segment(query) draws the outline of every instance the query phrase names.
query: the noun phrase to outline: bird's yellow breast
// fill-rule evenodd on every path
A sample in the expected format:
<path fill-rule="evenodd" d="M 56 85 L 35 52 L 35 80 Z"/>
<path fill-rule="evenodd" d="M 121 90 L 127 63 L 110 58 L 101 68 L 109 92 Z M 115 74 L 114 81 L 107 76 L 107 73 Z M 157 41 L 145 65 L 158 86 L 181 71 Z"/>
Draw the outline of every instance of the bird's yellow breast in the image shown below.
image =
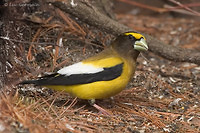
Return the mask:
<path fill-rule="evenodd" d="M 129 81 L 132 75 L 134 68 L 131 67 L 135 65 L 129 65 L 127 61 L 122 59 L 123 58 L 115 57 L 108 57 L 110 58 L 106 58 L 94 62 L 90 60 L 89 63 L 101 67 L 108 67 L 112 66 L 109 64 L 116 65 L 122 63 L 123 63 L 123 70 L 121 76 L 120 76 L 115 79 L 107 81 L 100 81 L 84 84 L 75 85 L 63 86 L 45 86 L 47 87 L 56 90 L 65 91 L 81 99 L 101 99 L 110 97 L 115 95 L 120 92 L 125 88 Z M 86 63 L 88 62 L 84 62 L 82 63 Z"/>

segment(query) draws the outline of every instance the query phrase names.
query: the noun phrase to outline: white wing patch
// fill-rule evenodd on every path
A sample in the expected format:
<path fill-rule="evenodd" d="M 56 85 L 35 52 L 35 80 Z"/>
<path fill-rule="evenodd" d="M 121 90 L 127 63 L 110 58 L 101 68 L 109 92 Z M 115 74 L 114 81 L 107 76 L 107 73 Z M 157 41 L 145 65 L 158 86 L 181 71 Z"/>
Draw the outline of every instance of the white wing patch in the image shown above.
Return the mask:
<path fill-rule="evenodd" d="M 98 68 L 92 65 L 88 64 L 84 64 L 81 62 L 77 62 L 79 63 L 76 63 L 72 65 L 65 67 L 59 70 L 57 73 L 64 75 L 64 74 L 68 76 L 70 75 L 77 74 L 90 74 L 100 72 L 104 70 L 103 68 Z"/>

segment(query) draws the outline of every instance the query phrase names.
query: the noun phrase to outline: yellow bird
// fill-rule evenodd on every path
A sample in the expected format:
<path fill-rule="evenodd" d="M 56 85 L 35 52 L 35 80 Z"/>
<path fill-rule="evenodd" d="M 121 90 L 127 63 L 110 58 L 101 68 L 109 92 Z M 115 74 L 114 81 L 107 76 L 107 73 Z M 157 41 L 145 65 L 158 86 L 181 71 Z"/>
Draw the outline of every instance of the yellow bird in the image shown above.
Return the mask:
<path fill-rule="evenodd" d="M 108 98 L 117 94 L 123 90 L 126 86 L 135 72 L 136 64 L 136 60 L 140 52 L 140 51 L 144 51 L 148 50 L 148 48 L 145 37 L 139 33 L 133 32 L 125 32 L 127 33 L 120 34 L 111 44 L 108 48 L 96 55 L 87 59 L 69 66 L 67 66 L 59 70 L 57 73 L 42 77 L 36 80 L 29 80 L 21 82 L 21 84 L 34 84 L 40 86 L 44 86 L 55 90 L 67 92 L 76 97 L 83 99 L 91 100 Z"/>

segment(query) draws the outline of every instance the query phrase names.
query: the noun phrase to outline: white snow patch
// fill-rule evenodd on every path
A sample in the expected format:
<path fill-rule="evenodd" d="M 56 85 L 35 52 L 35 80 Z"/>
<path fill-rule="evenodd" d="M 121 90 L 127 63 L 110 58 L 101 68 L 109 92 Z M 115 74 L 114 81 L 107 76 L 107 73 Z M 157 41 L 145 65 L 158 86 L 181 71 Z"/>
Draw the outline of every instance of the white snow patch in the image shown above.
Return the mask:
<path fill-rule="evenodd" d="M 71 130 L 74 130 L 74 128 L 72 128 L 72 126 L 68 124 L 65 124 L 65 127 Z"/>
<path fill-rule="evenodd" d="M 72 7 L 74 7 L 78 5 L 74 3 L 74 0 L 71 0 L 70 4 L 71 4 Z"/>
<path fill-rule="evenodd" d="M 1 124 L 0 125 L 0 132 L 3 132 L 5 130 L 5 126 Z"/>

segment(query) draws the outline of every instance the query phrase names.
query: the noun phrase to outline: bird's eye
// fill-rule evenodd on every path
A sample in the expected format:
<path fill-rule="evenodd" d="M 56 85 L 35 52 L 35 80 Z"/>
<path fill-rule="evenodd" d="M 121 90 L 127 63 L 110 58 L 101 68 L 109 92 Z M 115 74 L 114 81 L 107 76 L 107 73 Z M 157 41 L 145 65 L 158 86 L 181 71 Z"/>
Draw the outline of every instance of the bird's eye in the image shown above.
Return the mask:
<path fill-rule="evenodd" d="M 128 35 L 129 39 L 133 40 L 134 42 L 135 38 L 133 35 L 132 35 Z"/>

